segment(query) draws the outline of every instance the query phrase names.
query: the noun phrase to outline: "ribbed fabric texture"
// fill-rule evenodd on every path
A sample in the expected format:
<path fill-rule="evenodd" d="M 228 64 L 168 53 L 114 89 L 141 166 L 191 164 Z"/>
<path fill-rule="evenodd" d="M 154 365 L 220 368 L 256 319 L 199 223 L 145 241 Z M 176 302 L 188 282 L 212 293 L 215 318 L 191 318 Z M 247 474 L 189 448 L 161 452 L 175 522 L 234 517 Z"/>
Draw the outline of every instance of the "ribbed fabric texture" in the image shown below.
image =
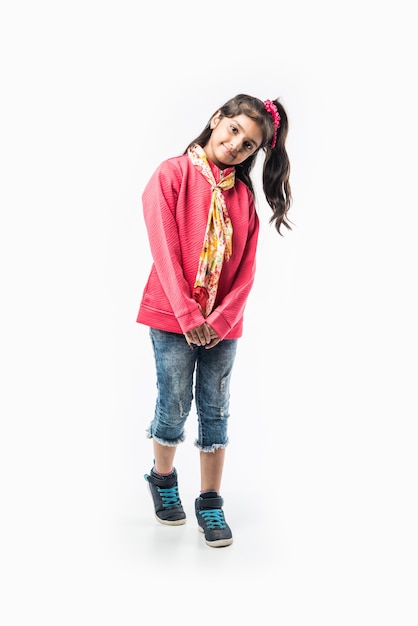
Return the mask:
<path fill-rule="evenodd" d="M 211 188 L 201 174 L 193 165 L 186 154 L 165 161 L 158 167 L 147 184 L 142 196 L 144 217 L 149 239 L 153 261 L 149 277 L 143 293 L 136 322 L 164 330 L 183 333 L 205 322 L 196 302 L 191 296 L 204 238 L 211 198 Z M 251 191 L 239 179 L 233 188 L 223 193 L 233 227 L 232 257 L 223 266 L 214 309 L 206 320 L 222 338 L 235 339 L 242 335 L 244 309 L 254 280 L 259 223 Z M 216 181 L 220 181 L 221 171 L 209 161 Z"/>

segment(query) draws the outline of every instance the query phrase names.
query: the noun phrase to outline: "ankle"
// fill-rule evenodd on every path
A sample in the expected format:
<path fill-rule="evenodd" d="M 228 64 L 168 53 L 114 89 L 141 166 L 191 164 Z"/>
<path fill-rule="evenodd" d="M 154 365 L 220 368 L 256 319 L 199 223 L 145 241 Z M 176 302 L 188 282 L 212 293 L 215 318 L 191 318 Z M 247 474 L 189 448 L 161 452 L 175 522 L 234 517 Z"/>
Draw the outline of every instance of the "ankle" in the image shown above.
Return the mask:
<path fill-rule="evenodd" d="M 169 476 L 173 473 L 174 469 L 174 467 L 173 466 L 169 472 L 162 472 L 158 470 L 156 465 L 154 465 L 153 470 L 154 473 L 160 476 L 165 477 Z"/>

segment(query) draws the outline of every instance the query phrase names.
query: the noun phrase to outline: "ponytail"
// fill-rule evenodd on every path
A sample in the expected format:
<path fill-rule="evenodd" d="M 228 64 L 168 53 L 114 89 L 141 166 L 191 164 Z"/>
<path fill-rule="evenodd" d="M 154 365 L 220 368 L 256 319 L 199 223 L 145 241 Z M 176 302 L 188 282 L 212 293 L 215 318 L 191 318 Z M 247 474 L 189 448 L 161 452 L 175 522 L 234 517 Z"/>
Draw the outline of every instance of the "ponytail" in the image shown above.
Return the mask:
<path fill-rule="evenodd" d="M 266 199 L 274 214 L 270 217 L 270 223 L 273 223 L 278 233 L 283 236 L 281 229 L 282 225 L 291 231 L 291 226 L 287 216 L 292 201 L 291 188 L 289 180 L 290 176 L 290 161 L 285 146 L 288 130 L 288 118 L 285 110 L 278 100 L 273 101 L 280 116 L 280 126 L 276 130 L 275 140 L 265 146 L 265 158 L 262 175 L 263 189 Z"/>

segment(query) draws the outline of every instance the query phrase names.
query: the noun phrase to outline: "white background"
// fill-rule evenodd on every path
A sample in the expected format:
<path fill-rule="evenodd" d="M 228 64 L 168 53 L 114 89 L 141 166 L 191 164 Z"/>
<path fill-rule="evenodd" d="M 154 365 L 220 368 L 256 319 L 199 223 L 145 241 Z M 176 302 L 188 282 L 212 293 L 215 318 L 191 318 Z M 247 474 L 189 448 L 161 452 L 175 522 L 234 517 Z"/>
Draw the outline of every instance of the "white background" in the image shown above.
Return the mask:
<path fill-rule="evenodd" d="M 282 3 L 117 2 L 15 2 L 0 5 L 1 151 L 1 552 L 3 624 L 143 624 L 147 614 L 153 623 L 202 624 L 246 621 L 290 626 L 323 625 L 417 625 L 417 462 L 416 147 L 417 143 L 416 32 L 412 2 L 299 0 Z M 187 438 L 176 458 L 188 524 L 170 530 L 155 523 L 142 474 L 151 468 L 152 452 L 144 431 L 152 416 L 155 392 L 154 367 L 146 328 L 134 322 L 150 263 L 141 205 L 141 191 L 159 161 L 182 152 L 220 105 L 239 91 L 269 99 L 280 97 L 289 114 L 293 230 L 281 238 L 268 224 L 269 212 L 257 182 L 261 227 L 257 280 L 250 298 L 233 381 L 230 436 L 223 490 L 235 541 L 228 550 L 206 548 L 193 520 L 193 501 L 199 487 L 198 454 L 193 446 L 195 415 L 190 416 Z"/>

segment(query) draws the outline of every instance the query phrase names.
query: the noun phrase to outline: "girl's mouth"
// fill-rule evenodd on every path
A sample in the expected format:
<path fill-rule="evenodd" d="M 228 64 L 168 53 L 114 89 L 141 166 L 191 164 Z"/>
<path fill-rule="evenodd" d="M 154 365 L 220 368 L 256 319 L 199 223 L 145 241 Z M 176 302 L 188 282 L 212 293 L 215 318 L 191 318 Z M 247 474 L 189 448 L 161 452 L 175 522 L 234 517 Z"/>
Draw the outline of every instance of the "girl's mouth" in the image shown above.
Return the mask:
<path fill-rule="evenodd" d="M 235 156 L 231 150 L 225 145 L 223 145 L 224 149 L 224 150 L 228 156 L 232 159 L 236 158 L 235 157 Z"/>

